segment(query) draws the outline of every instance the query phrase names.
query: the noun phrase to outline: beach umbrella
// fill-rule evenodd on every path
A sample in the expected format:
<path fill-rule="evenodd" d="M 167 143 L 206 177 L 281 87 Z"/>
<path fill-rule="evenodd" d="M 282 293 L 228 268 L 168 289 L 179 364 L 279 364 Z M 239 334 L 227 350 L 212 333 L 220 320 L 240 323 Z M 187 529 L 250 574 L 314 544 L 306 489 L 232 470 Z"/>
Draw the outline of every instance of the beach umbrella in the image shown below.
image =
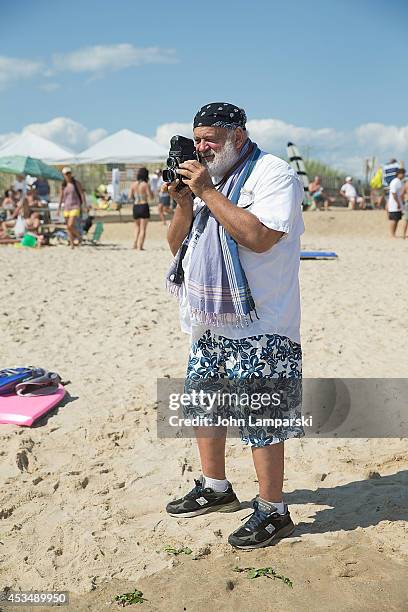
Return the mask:
<path fill-rule="evenodd" d="M 0 157 L 0 172 L 22 175 L 28 175 L 53 180 L 63 180 L 63 176 L 61 172 L 54 167 L 50 166 L 38 159 L 27 156 L 14 155 L 16 156 Z"/>

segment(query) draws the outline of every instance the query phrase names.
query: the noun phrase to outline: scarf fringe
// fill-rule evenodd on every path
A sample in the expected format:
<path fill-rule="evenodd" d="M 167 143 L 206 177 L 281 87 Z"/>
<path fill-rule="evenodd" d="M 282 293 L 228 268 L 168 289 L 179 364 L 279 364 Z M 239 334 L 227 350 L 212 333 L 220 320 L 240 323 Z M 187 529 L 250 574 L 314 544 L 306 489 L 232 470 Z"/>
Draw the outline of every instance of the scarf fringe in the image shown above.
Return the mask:
<path fill-rule="evenodd" d="M 190 313 L 192 320 L 199 324 L 220 327 L 227 325 L 232 325 L 243 328 L 249 326 L 250 323 L 253 323 L 253 315 L 259 320 L 257 312 L 255 308 L 246 315 L 238 315 L 235 313 L 224 313 L 220 314 L 214 313 L 208 313 L 196 308 L 190 308 Z M 182 285 L 178 285 L 168 280 L 166 282 L 166 288 L 169 292 L 171 294 L 179 298 L 181 297 L 181 293 Z"/>
<path fill-rule="evenodd" d="M 181 290 L 182 286 L 174 283 L 167 279 L 166 282 L 166 288 L 169 293 L 179 298 L 181 294 Z"/>
<path fill-rule="evenodd" d="M 238 315 L 234 313 L 225 313 L 221 314 L 213 313 L 207 313 L 201 310 L 193 308 L 190 311 L 192 319 L 197 323 L 201 325 L 220 327 L 228 325 L 232 325 L 243 328 L 248 326 L 252 322 L 251 313 L 247 315 Z"/>

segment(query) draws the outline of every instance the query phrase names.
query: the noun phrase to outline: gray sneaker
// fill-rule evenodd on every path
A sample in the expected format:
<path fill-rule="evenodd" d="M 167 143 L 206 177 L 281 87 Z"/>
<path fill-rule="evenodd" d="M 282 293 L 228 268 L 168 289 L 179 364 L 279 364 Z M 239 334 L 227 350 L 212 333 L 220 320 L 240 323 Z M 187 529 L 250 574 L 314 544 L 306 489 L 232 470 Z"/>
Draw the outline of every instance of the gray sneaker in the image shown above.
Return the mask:
<path fill-rule="evenodd" d="M 215 511 L 224 512 L 233 512 L 239 510 L 241 506 L 230 483 L 226 492 L 217 492 L 208 487 L 203 488 L 203 477 L 201 476 L 199 480 L 195 479 L 195 487 L 182 498 L 172 501 L 166 506 L 166 510 L 171 516 L 178 517 L 192 517 Z"/>
<path fill-rule="evenodd" d="M 247 522 L 236 530 L 229 536 L 228 541 L 233 547 L 240 549 L 247 550 L 269 546 L 279 540 L 290 535 L 295 530 L 295 526 L 285 503 L 285 514 L 279 514 L 272 503 L 264 501 L 257 496 L 253 502 L 254 511 Z"/>

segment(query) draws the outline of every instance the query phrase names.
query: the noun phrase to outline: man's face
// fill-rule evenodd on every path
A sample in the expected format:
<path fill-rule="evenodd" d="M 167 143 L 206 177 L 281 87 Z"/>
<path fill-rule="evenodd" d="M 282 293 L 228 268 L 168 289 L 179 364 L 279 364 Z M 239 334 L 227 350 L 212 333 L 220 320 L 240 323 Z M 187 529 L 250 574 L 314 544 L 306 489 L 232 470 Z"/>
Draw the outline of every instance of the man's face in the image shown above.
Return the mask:
<path fill-rule="evenodd" d="M 221 179 L 224 175 L 235 163 L 239 156 L 239 143 L 236 142 L 236 137 L 235 130 L 231 130 L 224 128 L 205 126 L 194 128 L 194 137 L 196 149 L 200 156 L 200 160 L 207 168 L 211 177 Z"/>

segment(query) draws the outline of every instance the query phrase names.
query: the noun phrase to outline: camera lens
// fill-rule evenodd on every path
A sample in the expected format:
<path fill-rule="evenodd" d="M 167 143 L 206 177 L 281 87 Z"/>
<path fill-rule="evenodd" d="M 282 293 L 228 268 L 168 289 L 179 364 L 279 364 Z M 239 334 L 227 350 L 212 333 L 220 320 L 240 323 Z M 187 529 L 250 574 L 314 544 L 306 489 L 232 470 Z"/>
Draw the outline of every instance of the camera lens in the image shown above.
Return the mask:
<path fill-rule="evenodd" d="M 166 162 L 169 169 L 175 169 L 178 167 L 177 158 L 173 157 L 169 157 Z"/>
<path fill-rule="evenodd" d="M 174 182 L 172 181 L 176 180 L 177 176 L 174 170 L 172 169 L 164 169 L 162 174 L 163 180 L 164 182 L 169 183 Z"/>

